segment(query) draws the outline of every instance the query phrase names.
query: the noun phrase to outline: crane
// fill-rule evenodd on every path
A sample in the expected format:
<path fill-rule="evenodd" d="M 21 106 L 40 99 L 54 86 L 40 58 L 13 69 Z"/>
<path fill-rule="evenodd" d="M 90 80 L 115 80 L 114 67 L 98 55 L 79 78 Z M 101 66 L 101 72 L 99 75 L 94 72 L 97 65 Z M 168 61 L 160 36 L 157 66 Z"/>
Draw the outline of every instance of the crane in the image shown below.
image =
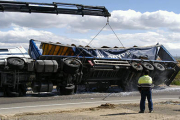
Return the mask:
<path fill-rule="evenodd" d="M 111 15 L 108 11 L 104 6 L 88 6 L 80 4 L 62 3 L 57 2 L 49 3 L 44 3 L 26 2 L 8 1 L 0 1 L 0 12 L 16 12 L 33 13 L 42 13 L 57 14 L 67 14 L 80 15 L 85 16 L 83 15 L 99 16 L 110 17 Z"/>

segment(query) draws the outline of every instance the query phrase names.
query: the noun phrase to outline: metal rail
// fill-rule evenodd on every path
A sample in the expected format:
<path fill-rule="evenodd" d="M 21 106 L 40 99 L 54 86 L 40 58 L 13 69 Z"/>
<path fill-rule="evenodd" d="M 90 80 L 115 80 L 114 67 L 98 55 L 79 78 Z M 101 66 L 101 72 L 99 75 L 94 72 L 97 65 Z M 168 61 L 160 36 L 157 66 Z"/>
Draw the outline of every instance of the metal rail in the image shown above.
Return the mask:
<path fill-rule="evenodd" d="M 0 1 L 0 12 L 17 12 L 34 13 L 42 13 L 59 14 L 67 14 L 80 15 L 85 16 L 83 15 L 99 16 L 110 17 L 111 15 L 108 11 L 104 6 L 88 6 L 79 4 L 63 3 L 53 2 L 52 4 L 48 3 L 43 3 L 25 2 L 7 1 Z"/>

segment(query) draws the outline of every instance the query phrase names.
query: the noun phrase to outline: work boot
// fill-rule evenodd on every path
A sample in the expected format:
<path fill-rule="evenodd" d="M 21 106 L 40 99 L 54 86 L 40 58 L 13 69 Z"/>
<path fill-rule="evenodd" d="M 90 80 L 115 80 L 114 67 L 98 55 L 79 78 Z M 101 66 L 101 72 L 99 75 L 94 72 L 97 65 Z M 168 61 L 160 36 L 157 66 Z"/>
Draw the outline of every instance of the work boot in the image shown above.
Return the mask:
<path fill-rule="evenodd" d="M 153 110 L 149 110 L 149 113 L 153 113 L 154 111 Z"/>
<path fill-rule="evenodd" d="M 139 113 L 144 113 L 144 111 L 139 111 Z"/>

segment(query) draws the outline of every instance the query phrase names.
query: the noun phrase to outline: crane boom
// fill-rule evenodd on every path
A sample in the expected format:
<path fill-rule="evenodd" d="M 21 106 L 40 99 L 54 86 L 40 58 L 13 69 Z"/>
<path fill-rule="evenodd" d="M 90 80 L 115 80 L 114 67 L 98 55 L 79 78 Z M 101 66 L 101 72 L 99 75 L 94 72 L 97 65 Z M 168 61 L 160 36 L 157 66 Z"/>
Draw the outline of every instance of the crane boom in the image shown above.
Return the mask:
<path fill-rule="evenodd" d="M 0 12 L 17 12 L 34 13 L 42 13 L 59 14 L 67 14 L 80 15 L 85 16 L 83 15 L 99 16 L 110 17 L 111 15 L 108 11 L 104 6 L 88 6 L 80 4 L 62 3 L 57 2 L 49 3 L 42 3 L 26 2 L 8 1 L 0 1 Z"/>

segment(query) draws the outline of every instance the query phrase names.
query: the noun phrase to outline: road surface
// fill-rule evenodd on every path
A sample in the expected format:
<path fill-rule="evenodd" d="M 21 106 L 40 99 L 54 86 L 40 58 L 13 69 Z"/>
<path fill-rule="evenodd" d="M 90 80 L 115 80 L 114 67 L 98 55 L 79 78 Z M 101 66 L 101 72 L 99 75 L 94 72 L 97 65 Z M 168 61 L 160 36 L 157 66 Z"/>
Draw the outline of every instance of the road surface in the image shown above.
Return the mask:
<path fill-rule="evenodd" d="M 132 91 L 134 92 L 129 92 L 109 93 L 81 93 L 73 95 L 63 96 L 58 95 L 55 93 L 49 93 L 38 94 L 28 93 L 26 97 L 17 97 L 13 98 L 1 97 L 0 100 L 0 115 L 5 116 L 23 113 L 31 113 L 52 111 L 59 110 L 71 110 L 79 108 L 83 108 L 96 107 L 102 104 L 107 103 L 115 104 L 128 103 L 139 103 L 140 97 L 140 95 L 138 91 Z M 168 87 L 162 86 L 164 87 L 159 87 L 155 89 L 153 89 L 153 102 L 163 101 L 172 100 L 179 100 L 180 92 L 180 87 Z"/>

